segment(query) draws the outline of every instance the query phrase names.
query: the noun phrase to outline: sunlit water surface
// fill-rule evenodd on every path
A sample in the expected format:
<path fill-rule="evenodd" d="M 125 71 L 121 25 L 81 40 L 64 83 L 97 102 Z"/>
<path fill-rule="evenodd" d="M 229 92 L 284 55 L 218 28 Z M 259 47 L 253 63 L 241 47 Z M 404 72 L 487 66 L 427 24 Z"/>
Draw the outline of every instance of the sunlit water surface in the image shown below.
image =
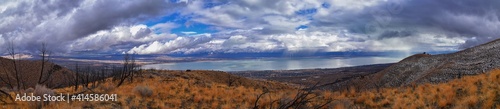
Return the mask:
<path fill-rule="evenodd" d="M 283 58 L 261 59 L 230 60 L 208 61 L 187 62 L 167 63 L 145 65 L 141 68 L 148 69 L 154 69 L 177 70 L 185 70 L 189 69 L 194 70 L 209 70 L 232 71 L 236 71 L 259 70 L 284 70 L 303 69 L 326 68 L 334 68 L 354 66 L 374 64 L 389 63 L 400 61 L 403 58 L 399 57 L 366 57 L 344 58 L 332 58 L 316 57 L 311 58 Z"/>

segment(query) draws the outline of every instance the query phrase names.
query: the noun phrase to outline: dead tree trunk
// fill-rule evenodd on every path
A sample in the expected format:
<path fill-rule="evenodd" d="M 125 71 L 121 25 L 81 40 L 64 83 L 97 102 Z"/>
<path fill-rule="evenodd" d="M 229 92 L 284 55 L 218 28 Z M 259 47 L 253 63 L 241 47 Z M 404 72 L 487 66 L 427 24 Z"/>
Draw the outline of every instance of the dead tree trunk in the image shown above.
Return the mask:
<path fill-rule="evenodd" d="M 22 79 L 22 76 L 19 71 L 17 67 L 18 67 L 16 61 L 16 54 L 13 42 L 10 42 L 9 45 L 8 52 L 10 56 L 12 59 L 12 63 L 14 67 L 15 78 L 16 80 L 17 89 L 20 89 L 21 87 L 22 81 L 21 77 Z"/>
<path fill-rule="evenodd" d="M 75 68 L 75 75 L 74 86 L 74 90 L 77 91 L 78 90 L 79 78 L 79 70 L 78 63 L 76 63 Z"/>
<path fill-rule="evenodd" d="M 119 74 L 120 80 L 118 84 L 117 83 L 117 87 L 121 86 L 127 78 L 131 76 L 134 70 L 135 59 L 132 56 L 132 59 L 128 53 L 126 55 L 125 53 L 123 67 L 120 73 Z"/>

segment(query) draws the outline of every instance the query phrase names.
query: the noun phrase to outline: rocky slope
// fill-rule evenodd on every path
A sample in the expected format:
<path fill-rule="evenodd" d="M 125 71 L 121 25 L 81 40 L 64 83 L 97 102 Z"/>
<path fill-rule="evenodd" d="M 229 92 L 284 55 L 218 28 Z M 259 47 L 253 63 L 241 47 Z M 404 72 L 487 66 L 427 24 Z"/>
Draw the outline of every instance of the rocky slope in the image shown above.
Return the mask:
<path fill-rule="evenodd" d="M 469 75 L 481 74 L 496 68 L 500 68 L 500 38 L 491 42 L 474 47 L 463 50 L 455 53 L 447 54 L 436 55 L 422 54 L 418 54 L 408 57 L 393 65 L 373 75 L 373 79 L 378 80 L 376 83 L 380 85 L 388 87 L 392 87 L 403 86 L 415 83 L 435 83 L 447 81 L 456 78 L 461 78 L 462 76 Z"/>

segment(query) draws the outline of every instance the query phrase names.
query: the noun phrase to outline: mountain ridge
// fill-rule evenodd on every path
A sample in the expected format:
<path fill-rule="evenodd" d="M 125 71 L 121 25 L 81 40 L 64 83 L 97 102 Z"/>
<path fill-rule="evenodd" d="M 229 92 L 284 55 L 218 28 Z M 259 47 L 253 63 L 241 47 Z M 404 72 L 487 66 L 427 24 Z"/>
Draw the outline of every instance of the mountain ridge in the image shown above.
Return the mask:
<path fill-rule="evenodd" d="M 500 39 L 496 39 L 496 40 L 483 44 L 460 51 L 454 53 L 446 54 L 433 55 L 425 54 L 417 54 L 408 57 L 398 62 L 379 72 L 374 74 L 374 77 L 378 80 L 377 83 L 387 87 L 393 87 L 409 85 L 415 83 L 435 83 L 444 82 L 452 79 L 459 78 L 465 75 L 473 75 L 485 73 L 496 68 L 500 68 L 500 55 L 498 54 L 500 51 Z"/>

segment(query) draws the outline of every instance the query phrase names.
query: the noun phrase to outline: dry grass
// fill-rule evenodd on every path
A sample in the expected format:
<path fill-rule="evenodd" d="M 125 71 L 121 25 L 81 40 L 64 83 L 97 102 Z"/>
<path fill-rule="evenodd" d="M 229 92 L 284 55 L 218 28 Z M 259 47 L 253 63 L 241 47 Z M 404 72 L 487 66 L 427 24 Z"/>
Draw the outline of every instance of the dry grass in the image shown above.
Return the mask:
<path fill-rule="evenodd" d="M 450 81 L 446 83 L 436 84 L 426 84 L 414 86 L 395 88 L 389 88 L 381 89 L 379 94 L 376 90 L 371 90 L 362 92 L 358 92 L 353 96 L 353 91 L 351 90 L 332 94 L 328 92 L 328 97 L 331 97 L 335 99 L 347 97 L 354 104 L 345 108 L 361 107 L 366 108 L 499 108 L 500 100 L 497 99 L 500 88 L 500 78 L 500 70 L 494 70 L 485 74 L 470 76 Z"/>
<path fill-rule="evenodd" d="M 118 101 L 96 102 L 97 101 L 89 102 L 79 101 L 67 103 L 65 102 L 55 102 L 43 107 L 46 108 L 67 108 L 71 107 L 100 108 L 187 108 L 220 108 L 224 109 L 245 108 L 249 108 L 253 107 L 253 103 L 257 95 L 263 92 L 264 88 L 273 90 L 272 94 L 267 95 L 259 102 L 263 104 L 276 100 L 282 96 L 292 96 L 296 90 L 276 82 L 251 80 L 244 78 L 238 78 L 233 86 L 228 86 L 223 78 L 216 78 L 217 75 L 228 75 L 227 73 L 208 71 L 195 71 L 182 73 L 177 71 L 160 71 L 153 73 L 144 73 L 136 77 L 133 82 L 128 82 L 117 88 L 110 78 L 106 82 L 100 85 L 96 88 L 84 93 L 101 94 L 118 94 Z M 80 90 L 74 91 L 72 87 L 56 89 L 57 93 L 78 93 L 87 90 L 80 86 Z M 22 101 L 17 104 L 10 104 L 9 107 L 18 108 L 31 108 Z M 291 93 L 284 94 L 285 91 Z M 261 105 L 264 107 L 269 105 Z"/>
<path fill-rule="evenodd" d="M 88 93 L 113 94 L 118 94 L 118 101 L 96 102 L 85 102 L 81 101 L 68 103 L 64 102 L 55 102 L 43 107 L 48 108 L 72 108 L 76 107 L 97 108 L 219 108 L 224 109 L 251 108 L 254 106 L 257 96 L 269 89 L 269 93 L 263 95 L 261 99 L 257 102 L 259 108 L 276 108 L 281 104 L 294 98 L 299 91 L 294 88 L 287 88 L 273 82 L 255 82 L 247 83 L 241 82 L 234 86 L 229 86 L 223 81 L 210 81 L 215 78 L 202 79 L 195 71 L 184 74 L 172 71 L 164 71 L 157 74 L 146 74 L 135 78 L 133 83 L 127 83 L 117 88 L 114 85 L 110 80 Z M 499 108 L 500 100 L 497 99 L 500 88 L 500 70 L 494 70 L 486 74 L 465 77 L 440 84 L 425 84 L 406 87 L 394 88 L 383 88 L 378 91 L 374 90 L 358 91 L 353 88 L 349 88 L 350 90 L 332 92 L 328 91 L 316 91 L 305 98 L 314 98 L 305 106 L 312 107 L 332 101 L 323 108 L 407 108 L 411 109 L 416 108 Z M 75 93 L 81 91 L 73 91 L 71 87 L 56 89 L 56 93 Z M 9 106 L 15 108 L 29 108 L 27 103 L 20 102 Z M 208 71 L 201 75 L 210 75 Z M 152 92 L 149 94 L 148 88 Z M 144 93 L 140 90 L 146 90 Z M 249 80 L 240 80 L 243 81 L 251 81 Z"/>

